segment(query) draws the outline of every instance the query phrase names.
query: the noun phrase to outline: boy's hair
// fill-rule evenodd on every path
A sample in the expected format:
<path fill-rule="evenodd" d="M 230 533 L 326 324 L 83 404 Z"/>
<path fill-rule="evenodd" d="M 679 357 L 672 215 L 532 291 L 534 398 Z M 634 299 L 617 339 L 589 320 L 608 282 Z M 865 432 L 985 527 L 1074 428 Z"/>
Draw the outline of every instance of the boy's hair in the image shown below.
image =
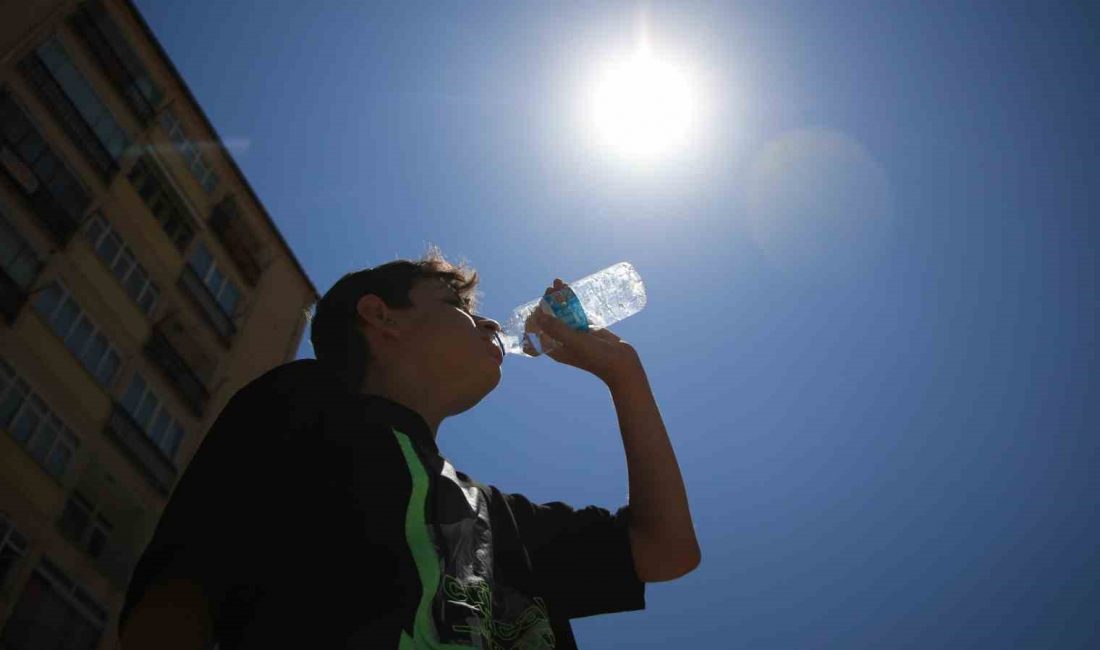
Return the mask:
<path fill-rule="evenodd" d="M 409 295 L 416 281 L 427 279 L 440 278 L 454 290 L 468 311 L 473 312 L 477 310 L 477 296 L 478 274 L 464 261 L 457 266 L 447 261 L 437 246 L 430 244 L 427 253 L 418 261 L 399 259 L 376 267 L 363 269 L 346 274 L 331 287 L 306 315 L 311 324 L 310 340 L 317 360 L 333 372 L 343 386 L 350 392 L 357 392 L 365 379 L 368 365 L 372 358 L 356 307 L 362 295 L 377 294 L 390 309 L 405 309 L 414 307 Z"/>

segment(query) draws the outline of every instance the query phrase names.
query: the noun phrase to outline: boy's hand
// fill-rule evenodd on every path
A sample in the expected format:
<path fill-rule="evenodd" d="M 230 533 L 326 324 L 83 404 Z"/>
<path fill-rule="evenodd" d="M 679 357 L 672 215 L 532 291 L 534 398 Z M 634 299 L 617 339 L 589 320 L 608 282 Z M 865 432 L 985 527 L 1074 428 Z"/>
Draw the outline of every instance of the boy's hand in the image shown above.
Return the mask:
<path fill-rule="evenodd" d="M 527 329 L 538 334 L 542 345 L 550 347 L 546 354 L 556 361 L 587 371 L 609 384 L 619 377 L 640 367 L 640 359 L 635 349 L 608 329 L 593 329 L 583 332 L 572 329 L 563 322 L 536 309 L 529 320 Z M 553 287 L 548 287 L 544 296 L 569 286 L 556 278 Z M 546 337 L 553 339 L 559 346 L 547 341 Z"/>

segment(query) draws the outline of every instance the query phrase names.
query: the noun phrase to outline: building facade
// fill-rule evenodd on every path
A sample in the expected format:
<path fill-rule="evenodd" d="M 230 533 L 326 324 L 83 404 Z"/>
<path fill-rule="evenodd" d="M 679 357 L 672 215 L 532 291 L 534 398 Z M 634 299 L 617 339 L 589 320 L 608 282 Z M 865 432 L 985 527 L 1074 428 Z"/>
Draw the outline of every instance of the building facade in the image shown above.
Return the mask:
<path fill-rule="evenodd" d="M 0 395 L 0 650 L 51 648 L 117 649 L 116 626 L 131 571 L 152 534 L 176 483 L 215 418 L 235 391 L 268 369 L 294 359 L 317 291 L 131 0 L 24 0 L 0 4 Z"/>

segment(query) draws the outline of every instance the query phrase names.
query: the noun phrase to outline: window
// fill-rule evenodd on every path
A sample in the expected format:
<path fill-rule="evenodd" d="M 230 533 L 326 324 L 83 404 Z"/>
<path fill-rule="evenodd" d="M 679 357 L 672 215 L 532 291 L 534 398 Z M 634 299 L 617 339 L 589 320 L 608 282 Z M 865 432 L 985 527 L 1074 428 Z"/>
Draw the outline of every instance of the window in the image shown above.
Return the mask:
<path fill-rule="evenodd" d="M 187 210 L 168 181 L 151 160 L 144 157 L 136 161 L 129 175 L 129 179 L 162 228 L 180 251 L 184 250 L 193 238 L 194 233 Z"/>
<path fill-rule="evenodd" d="M 115 171 L 117 161 L 130 143 L 128 136 L 118 124 L 86 78 L 74 65 L 57 37 L 52 37 L 37 48 L 31 58 L 22 63 L 25 72 L 55 113 L 67 132 L 104 174 L 109 175 Z"/>
<path fill-rule="evenodd" d="M 0 427 L 4 427 L 13 438 L 27 449 L 28 453 L 52 476 L 59 479 L 63 475 L 79 444 L 78 440 L 53 412 L 49 409 L 41 398 L 31 392 L 26 382 L 17 376 L 12 368 L 4 360 L 0 360 Z"/>
<path fill-rule="evenodd" d="M 37 256 L 28 243 L 8 220 L 0 208 L 0 267 L 24 292 L 29 289 L 41 268 L 41 264 Z"/>
<path fill-rule="evenodd" d="M 95 558 L 100 556 L 107 543 L 112 527 L 108 520 L 97 512 L 91 502 L 78 492 L 73 492 L 66 504 L 65 508 L 58 522 L 58 527 L 63 535 Z"/>
<path fill-rule="evenodd" d="M 68 289 L 58 280 L 54 281 L 37 295 L 33 303 L 35 309 L 43 319 L 63 341 L 65 345 L 104 389 L 108 390 L 120 366 L 120 356 L 115 348 L 110 345 L 105 335 L 96 327 L 73 297 Z"/>
<path fill-rule="evenodd" d="M 237 285 L 225 275 L 215 262 L 210 252 L 200 239 L 188 262 L 191 267 L 214 297 L 223 313 L 231 318 L 235 317 L 241 293 Z"/>
<path fill-rule="evenodd" d="M 131 250 L 125 249 L 121 251 L 111 270 L 113 274 L 120 283 L 124 281 L 136 263 L 136 259 Z"/>
<path fill-rule="evenodd" d="M 207 193 L 212 193 L 217 187 L 218 179 L 208 162 L 199 151 L 200 145 L 189 139 L 184 132 L 181 123 L 168 109 L 160 114 L 160 124 L 174 144 L 176 149 L 183 157 L 192 174 Z"/>
<path fill-rule="evenodd" d="M 78 34 L 83 38 L 106 72 L 137 116 L 144 121 L 150 120 L 162 98 L 162 90 L 153 80 L 132 47 L 98 0 L 90 0 L 81 5 L 71 19 Z"/>
<path fill-rule="evenodd" d="M 162 402 L 153 392 L 139 373 L 135 373 L 121 403 L 137 424 L 169 460 L 173 460 L 184 433 L 183 428 L 166 411 Z"/>
<path fill-rule="evenodd" d="M 20 558 L 25 555 L 27 547 L 26 539 L 16 530 L 6 513 L 0 511 L 0 592 L 6 585 L 8 580 L 14 573 Z"/>
<path fill-rule="evenodd" d="M 30 578 L 4 629 L 0 643 L 9 650 L 37 650 L 43 648 L 60 648 L 76 650 L 96 650 L 108 619 L 107 610 L 82 587 L 73 582 L 48 560 L 43 559 Z"/>
<path fill-rule="evenodd" d="M 27 168 L 33 178 L 31 185 L 26 185 L 20 177 L 15 179 L 29 197 L 48 196 L 52 207 L 60 210 L 71 223 L 77 224 L 82 221 L 84 208 L 88 202 L 88 197 L 83 187 L 77 179 L 49 148 L 26 114 L 12 99 L 8 93 L 0 91 L 0 149 L 9 149 L 12 157 Z"/>
<path fill-rule="evenodd" d="M 125 292 L 145 314 L 150 315 L 158 302 L 160 291 L 158 287 L 150 278 L 149 274 L 143 266 L 136 262 L 135 255 L 109 223 L 101 214 L 95 213 L 89 219 L 85 234 L 95 253 L 118 280 Z"/>

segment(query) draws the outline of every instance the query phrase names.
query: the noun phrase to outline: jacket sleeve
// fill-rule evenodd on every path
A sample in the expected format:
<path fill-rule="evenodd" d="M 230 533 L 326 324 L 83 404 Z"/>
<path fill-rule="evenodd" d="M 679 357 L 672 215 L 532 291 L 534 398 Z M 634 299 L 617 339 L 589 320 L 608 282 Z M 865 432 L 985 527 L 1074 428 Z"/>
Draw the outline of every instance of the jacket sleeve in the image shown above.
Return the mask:
<path fill-rule="evenodd" d="M 504 497 L 515 519 L 521 541 L 528 551 L 536 577 L 553 607 L 566 618 L 579 618 L 599 614 L 640 610 L 645 608 L 645 584 L 637 576 L 627 529 L 630 507 L 622 506 L 613 515 L 609 510 L 591 505 L 578 510 L 563 501 L 534 504 L 522 494 L 504 493 Z"/>

